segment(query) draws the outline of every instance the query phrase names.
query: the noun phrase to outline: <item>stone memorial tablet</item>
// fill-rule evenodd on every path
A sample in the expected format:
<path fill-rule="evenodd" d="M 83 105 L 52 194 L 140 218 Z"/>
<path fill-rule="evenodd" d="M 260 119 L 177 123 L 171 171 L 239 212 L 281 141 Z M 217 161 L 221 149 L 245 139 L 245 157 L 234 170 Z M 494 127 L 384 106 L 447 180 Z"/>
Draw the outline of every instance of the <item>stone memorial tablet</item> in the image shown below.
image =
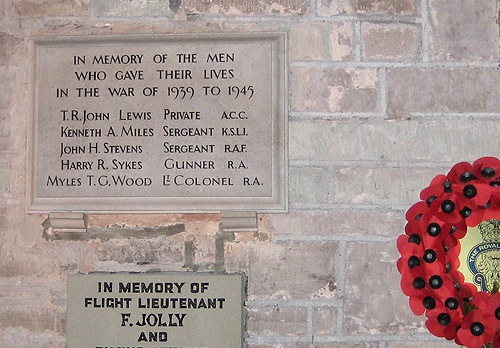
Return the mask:
<path fill-rule="evenodd" d="M 67 211 L 209 211 L 232 210 L 281 211 L 287 210 L 287 146 L 286 85 L 286 42 L 284 33 L 258 33 L 252 34 L 171 35 L 32 38 L 31 96 L 32 104 L 29 141 L 28 186 L 28 212 Z"/>
<path fill-rule="evenodd" d="M 86 275 L 81 274 L 69 276 L 68 284 L 67 331 L 67 348 L 109 348 L 113 347 L 146 348 L 243 348 L 244 334 L 244 277 L 239 274 L 226 275 L 218 274 L 180 273 L 172 273 L 138 274 L 118 273 L 112 274 L 98 273 Z"/>

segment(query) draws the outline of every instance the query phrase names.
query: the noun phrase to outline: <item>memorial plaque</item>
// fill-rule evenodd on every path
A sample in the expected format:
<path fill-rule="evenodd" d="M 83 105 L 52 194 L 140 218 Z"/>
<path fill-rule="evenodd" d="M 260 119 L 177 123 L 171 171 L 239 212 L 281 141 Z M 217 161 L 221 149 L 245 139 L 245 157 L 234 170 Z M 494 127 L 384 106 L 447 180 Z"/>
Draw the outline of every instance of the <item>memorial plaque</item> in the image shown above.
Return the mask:
<path fill-rule="evenodd" d="M 91 211 L 109 212 L 254 210 L 259 211 L 285 211 L 287 207 L 287 139 L 286 90 L 286 42 L 284 33 L 257 33 L 249 34 L 171 35 L 34 38 L 32 44 L 31 90 L 32 108 L 30 123 L 28 175 L 28 212 Z"/>
<path fill-rule="evenodd" d="M 118 347 L 141 348 L 232 348 L 243 347 L 244 335 L 244 277 L 239 274 L 225 275 L 219 274 L 174 273 L 134 274 L 122 273 L 110 274 L 98 273 L 86 275 L 69 275 L 68 284 L 67 331 L 68 348 L 103 348 Z"/>

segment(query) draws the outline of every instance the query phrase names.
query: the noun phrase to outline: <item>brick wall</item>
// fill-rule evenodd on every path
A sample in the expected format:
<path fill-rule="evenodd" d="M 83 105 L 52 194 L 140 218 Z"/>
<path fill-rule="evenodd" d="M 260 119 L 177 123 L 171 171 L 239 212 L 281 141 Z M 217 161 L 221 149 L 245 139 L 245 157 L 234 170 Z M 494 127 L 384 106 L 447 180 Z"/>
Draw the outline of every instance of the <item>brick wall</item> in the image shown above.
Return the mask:
<path fill-rule="evenodd" d="M 498 141 L 500 93 L 498 6 L 495 0 L 213 0 L 1 0 L 0 11 L 0 347 L 65 347 L 66 274 L 78 272 L 213 269 L 248 273 L 248 347 L 253 348 L 313 348 L 340 347 L 403 348 L 452 346 L 428 334 L 421 319 L 412 315 L 401 292 L 395 262 L 398 257 L 394 239 L 403 231 L 405 210 L 418 199 L 419 192 L 437 173 L 446 172 L 454 163 L 487 155 L 499 156 Z M 25 167 L 29 93 L 28 76 L 28 40 L 29 36 L 256 31 L 261 30 L 284 31 L 289 33 L 290 213 L 259 216 L 259 233 L 238 233 L 232 238 L 219 238 L 217 215 L 92 215 L 89 222 L 94 229 L 123 227 L 142 233 L 146 227 L 183 223 L 186 231 L 169 237 L 92 239 L 85 241 L 48 241 L 41 237 L 43 216 L 25 214 Z"/>

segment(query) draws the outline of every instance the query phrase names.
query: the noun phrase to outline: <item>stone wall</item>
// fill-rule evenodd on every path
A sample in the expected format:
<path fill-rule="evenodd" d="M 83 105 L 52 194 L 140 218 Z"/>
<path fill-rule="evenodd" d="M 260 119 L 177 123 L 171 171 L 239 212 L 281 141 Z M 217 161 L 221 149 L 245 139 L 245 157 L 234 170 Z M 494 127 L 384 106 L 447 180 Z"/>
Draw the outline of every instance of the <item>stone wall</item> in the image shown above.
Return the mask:
<path fill-rule="evenodd" d="M 499 157 L 498 129 L 500 98 L 498 3 L 492 0 L 169 0 L 0 0 L 0 347 L 33 348 L 65 347 L 66 278 L 68 273 L 102 271 L 190 270 L 223 270 L 248 274 L 248 348 L 364 347 L 387 348 L 442 347 L 453 345 L 427 334 L 423 319 L 413 316 L 400 290 L 395 239 L 404 230 L 404 211 L 418 199 L 419 191 L 438 173 L 445 172 L 456 162 L 490 155 Z M 214 214 L 192 215 L 90 215 L 90 228 L 136 232 L 137 238 L 124 238 L 113 232 L 109 239 L 99 238 L 82 241 L 60 241 L 43 239 L 41 225 L 46 216 L 25 214 L 27 124 L 29 113 L 29 69 L 28 46 L 30 36 L 69 35 L 240 32 L 244 31 L 287 31 L 289 39 L 289 75 L 290 213 L 259 216 L 259 233 L 218 234 L 220 216 Z M 184 231 L 169 236 L 147 235 L 148 228 L 183 223 Z"/>

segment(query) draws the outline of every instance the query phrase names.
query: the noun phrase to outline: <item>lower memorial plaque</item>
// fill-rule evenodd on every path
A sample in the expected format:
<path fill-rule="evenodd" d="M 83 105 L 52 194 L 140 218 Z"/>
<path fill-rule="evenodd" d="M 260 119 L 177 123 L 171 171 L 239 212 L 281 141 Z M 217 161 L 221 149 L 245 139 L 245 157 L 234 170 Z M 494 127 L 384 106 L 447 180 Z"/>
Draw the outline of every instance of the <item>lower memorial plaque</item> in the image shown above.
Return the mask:
<path fill-rule="evenodd" d="M 138 274 L 122 273 L 102 273 L 69 275 L 68 284 L 67 336 L 69 348 L 109 348 L 113 347 L 146 348 L 235 348 L 243 347 L 244 335 L 244 277 L 240 274 L 225 275 L 221 274 L 173 273 Z"/>

